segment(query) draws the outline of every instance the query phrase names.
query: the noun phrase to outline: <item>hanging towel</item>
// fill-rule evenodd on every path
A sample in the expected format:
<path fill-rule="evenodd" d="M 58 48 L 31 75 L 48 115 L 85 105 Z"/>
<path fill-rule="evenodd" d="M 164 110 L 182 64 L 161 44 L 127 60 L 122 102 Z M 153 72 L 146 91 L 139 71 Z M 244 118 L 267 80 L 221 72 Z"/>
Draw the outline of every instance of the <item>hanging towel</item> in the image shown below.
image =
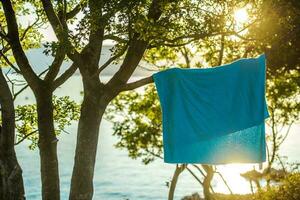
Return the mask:
<path fill-rule="evenodd" d="M 168 163 L 191 163 L 214 164 L 239 163 L 260 163 L 265 161 L 266 157 L 265 130 L 264 120 L 269 116 L 266 103 L 265 94 L 265 55 L 261 55 L 256 58 L 240 59 L 232 63 L 217 67 L 202 69 L 186 69 L 174 68 L 159 72 L 153 75 L 153 78 L 157 89 L 162 109 L 163 127 L 163 135 L 164 161 Z"/>

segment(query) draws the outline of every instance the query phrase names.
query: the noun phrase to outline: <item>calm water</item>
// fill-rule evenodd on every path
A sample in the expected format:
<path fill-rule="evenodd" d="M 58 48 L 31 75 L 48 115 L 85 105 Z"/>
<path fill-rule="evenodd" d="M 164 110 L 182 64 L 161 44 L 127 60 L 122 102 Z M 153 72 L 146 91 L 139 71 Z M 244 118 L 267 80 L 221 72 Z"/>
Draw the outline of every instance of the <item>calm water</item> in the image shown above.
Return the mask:
<path fill-rule="evenodd" d="M 139 160 L 133 160 L 128 157 L 126 150 L 115 149 L 113 146 L 118 138 L 112 136 L 112 126 L 108 121 L 103 121 L 100 128 L 100 137 L 97 155 L 97 161 L 95 170 L 94 185 L 94 199 L 117 200 L 123 199 L 138 200 L 162 200 L 167 199 L 168 190 L 166 183 L 171 179 L 175 166 L 169 164 L 165 164 L 162 160 L 158 160 L 146 166 Z M 28 200 L 37 200 L 41 199 L 41 191 L 40 193 L 41 184 L 39 170 L 39 162 L 38 149 L 32 151 L 28 149 L 28 141 L 17 146 L 17 155 L 23 170 L 26 194 Z M 67 130 L 71 134 L 63 134 L 59 136 L 58 150 L 60 169 L 61 195 L 63 200 L 68 198 L 75 149 L 77 124 L 73 123 Z M 219 170 L 223 173 L 229 184 L 235 193 L 246 193 L 250 191 L 248 183 L 239 176 L 239 173 L 252 169 L 254 165 L 240 165 L 237 164 L 233 165 L 219 166 Z M 196 192 L 201 192 L 201 187 L 187 171 L 182 174 L 179 180 L 176 190 L 175 199 L 180 199 L 184 196 Z M 292 129 L 290 135 L 282 149 L 282 154 L 289 156 L 289 161 L 294 161 L 299 160 L 300 146 L 299 125 L 296 128 Z M 79 94 L 82 88 L 81 81 L 79 76 L 73 76 L 65 85 L 56 92 L 57 96 L 68 95 L 80 103 L 81 97 Z M 34 103 L 34 98 L 28 89 L 24 94 L 17 99 L 16 104 L 25 104 Z M 228 192 L 223 184 L 217 176 L 212 183 L 216 192 Z"/>

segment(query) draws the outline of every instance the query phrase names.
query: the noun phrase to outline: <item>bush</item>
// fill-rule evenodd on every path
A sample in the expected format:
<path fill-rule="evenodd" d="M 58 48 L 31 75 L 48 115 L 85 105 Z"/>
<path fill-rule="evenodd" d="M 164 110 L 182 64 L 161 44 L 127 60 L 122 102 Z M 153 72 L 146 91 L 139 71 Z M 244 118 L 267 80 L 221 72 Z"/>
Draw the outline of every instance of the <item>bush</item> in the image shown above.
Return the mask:
<path fill-rule="evenodd" d="M 254 195 L 254 199 L 257 200 L 300 200 L 300 173 L 293 173 L 288 176 L 288 177 L 284 179 L 280 185 L 272 187 L 267 190 L 263 190 Z"/>
<path fill-rule="evenodd" d="M 253 195 L 251 194 L 246 194 L 242 195 L 236 194 L 231 195 L 229 194 L 214 194 L 213 196 L 215 200 L 300 200 L 300 174 L 299 172 L 297 173 L 293 173 L 289 175 L 284 179 L 276 186 L 271 186 L 273 187 L 263 189 Z M 202 200 L 199 195 L 195 194 L 191 195 L 193 196 L 187 196 L 182 199 L 183 200 Z"/>

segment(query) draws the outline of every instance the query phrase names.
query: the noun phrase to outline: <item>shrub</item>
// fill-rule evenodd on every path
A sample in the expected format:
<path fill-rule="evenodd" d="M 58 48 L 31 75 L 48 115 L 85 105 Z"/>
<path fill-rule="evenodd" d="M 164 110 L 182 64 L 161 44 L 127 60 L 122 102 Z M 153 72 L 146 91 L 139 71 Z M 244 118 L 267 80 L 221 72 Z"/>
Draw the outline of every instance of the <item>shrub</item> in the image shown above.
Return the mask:
<path fill-rule="evenodd" d="M 266 190 L 263 190 L 254 195 L 254 199 L 257 200 L 300 200 L 300 173 L 293 173 L 286 177 L 282 182 L 282 183 L 277 186 L 274 186 Z"/>

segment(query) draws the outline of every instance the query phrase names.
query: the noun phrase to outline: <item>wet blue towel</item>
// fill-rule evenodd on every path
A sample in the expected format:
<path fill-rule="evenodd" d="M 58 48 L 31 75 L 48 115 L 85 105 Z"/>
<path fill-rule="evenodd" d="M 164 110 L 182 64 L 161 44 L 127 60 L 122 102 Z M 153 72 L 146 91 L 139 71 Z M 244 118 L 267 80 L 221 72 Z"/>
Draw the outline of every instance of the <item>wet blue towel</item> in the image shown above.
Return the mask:
<path fill-rule="evenodd" d="M 265 97 L 265 56 L 262 55 L 256 58 L 244 59 L 243 58 L 229 64 L 213 68 L 201 69 L 186 69 L 174 68 L 159 72 L 153 75 L 154 80 L 160 100 L 163 116 L 163 130 L 164 160 L 168 163 L 198 163 L 213 164 L 236 163 L 259 163 L 265 161 L 266 157 L 265 147 L 265 128 L 264 121 L 268 116 L 267 107 Z"/>

